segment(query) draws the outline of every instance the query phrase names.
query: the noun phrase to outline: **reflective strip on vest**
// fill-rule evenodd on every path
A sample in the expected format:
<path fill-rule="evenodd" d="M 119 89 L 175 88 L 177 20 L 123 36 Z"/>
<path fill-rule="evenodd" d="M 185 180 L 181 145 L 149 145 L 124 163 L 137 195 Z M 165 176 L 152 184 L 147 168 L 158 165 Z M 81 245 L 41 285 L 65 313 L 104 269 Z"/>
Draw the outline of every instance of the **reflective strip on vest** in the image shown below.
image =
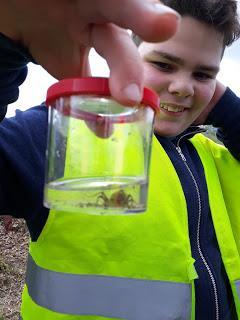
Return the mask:
<path fill-rule="evenodd" d="M 63 314 L 86 315 L 91 315 L 132 320 L 150 320 L 168 319 L 189 320 L 191 317 L 191 284 L 162 281 L 124 278 L 94 275 L 79 275 L 50 271 L 37 266 L 29 254 L 26 282 L 29 294 L 35 303 L 47 309 Z"/>

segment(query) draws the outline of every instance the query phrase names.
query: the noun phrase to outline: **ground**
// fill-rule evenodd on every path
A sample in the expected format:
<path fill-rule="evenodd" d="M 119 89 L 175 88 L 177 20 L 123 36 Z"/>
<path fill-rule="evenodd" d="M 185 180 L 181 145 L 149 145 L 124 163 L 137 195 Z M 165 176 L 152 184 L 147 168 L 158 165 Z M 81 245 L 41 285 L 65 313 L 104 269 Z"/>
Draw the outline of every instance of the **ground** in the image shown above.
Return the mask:
<path fill-rule="evenodd" d="M 24 282 L 26 266 L 26 262 L 29 237 L 24 221 L 20 219 L 13 219 L 12 231 L 6 232 L 0 217 L 0 320 L 19 320 L 19 311 L 21 299 L 21 294 Z"/>

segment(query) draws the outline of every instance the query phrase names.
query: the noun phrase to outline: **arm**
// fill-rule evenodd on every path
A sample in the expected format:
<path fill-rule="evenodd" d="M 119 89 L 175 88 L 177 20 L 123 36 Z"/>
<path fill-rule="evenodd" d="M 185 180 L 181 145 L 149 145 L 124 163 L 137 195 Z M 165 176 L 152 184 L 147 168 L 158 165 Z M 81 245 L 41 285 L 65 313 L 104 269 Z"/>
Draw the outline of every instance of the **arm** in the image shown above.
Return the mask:
<path fill-rule="evenodd" d="M 19 217 L 27 219 L 32 219 L 37 212 L 41 212 L 43 205 L 44 172 L 45 170 L 45 153 L 47 137 L 47 109 L 44 105 L 27 110 L 26 112 L 17 111 L 15 117 L 4 119 L 0 125 L 0 214 L 10 214 L 15 217 Z"/>
<path fill-rule="evenodd" d="M 45 153 L 47 137 L 47 109 L 44 105 L 27 110 L 26 112 L 17 111 L 15 117 L 4 119 L 0 126 L 0 212 L 2 215 L 9 214 L 17 218 L 23 218 L 26 220 L 31 237 L 34 242 L 37 239 L 47 219 L 49 210 L 43 206 L 43 194 L 45 166 Z"/>
<path fill-rule="evenodd" d="M 27 63 L 32 60 L 32 58 L 26 49 L 15 43 L 6 37 L 2 34 L 0 34 L 0 121 L 3 119 L 7 110 L 7 105 L 17 100 L 18 99 L 19 91 L 18 87 L 22 84 L 25 79 L 27 75 Z"/>
<path fill-rule="evenodd" d="M 43 194 L 45 155 L 47 128 L 47 108 L 43 106 L 39 107 L 33 108 L 25 112 L 17 111 L 16 117 L 4 120 L 0 125 L 0 215 L 6 215 L 10 214 L 15 217 L 24 218 L 26 219 L 32 239 L 36 239 L 45 222 L 48 215 L 48 209 L 43 207 Z M 25 80 L 27 73 L 27 63 L 33 59 L 28 51 L 23 47 L 0 34 L 0 113 L 4 117 L 7 105 L 17 100 L 19 92 L 18 87 Z"/>

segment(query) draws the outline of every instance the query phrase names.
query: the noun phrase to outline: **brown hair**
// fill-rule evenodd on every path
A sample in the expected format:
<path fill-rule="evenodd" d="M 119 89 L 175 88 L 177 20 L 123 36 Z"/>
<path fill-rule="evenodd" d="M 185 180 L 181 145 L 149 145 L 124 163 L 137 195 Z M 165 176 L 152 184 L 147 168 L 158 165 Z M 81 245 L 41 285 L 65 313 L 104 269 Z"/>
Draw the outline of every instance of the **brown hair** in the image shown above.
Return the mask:
<path fill-rule="evenodd" d="M 201 22 L 211 26 L 223 36 L 223 47 L 229 46 L 236 40 L 240 37 L 240 26 L 238 14 L 237 9 L 237 1 L 233 0 L 162 0 L 161 2 L 165 5 L 169 6 L 183 16 L 188 16 L 193 18 Z M 135 43 L 140 45 L 141 41 L 137 36 L 133 36 Z"/>

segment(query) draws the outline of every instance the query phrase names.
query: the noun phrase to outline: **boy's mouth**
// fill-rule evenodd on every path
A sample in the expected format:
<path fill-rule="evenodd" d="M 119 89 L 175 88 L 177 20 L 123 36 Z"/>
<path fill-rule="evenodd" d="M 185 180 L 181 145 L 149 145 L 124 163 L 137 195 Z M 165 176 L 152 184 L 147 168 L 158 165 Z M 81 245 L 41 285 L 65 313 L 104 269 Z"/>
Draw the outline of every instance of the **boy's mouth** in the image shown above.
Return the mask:
<path fill-rule="evenodd" d="M 183 112 L 185 109 L 186 108 L 182 106 L 169 103 L 161 103 L 160 106 L 161 108 L 170 112 L 179 113 L 179 112 Z"/>

